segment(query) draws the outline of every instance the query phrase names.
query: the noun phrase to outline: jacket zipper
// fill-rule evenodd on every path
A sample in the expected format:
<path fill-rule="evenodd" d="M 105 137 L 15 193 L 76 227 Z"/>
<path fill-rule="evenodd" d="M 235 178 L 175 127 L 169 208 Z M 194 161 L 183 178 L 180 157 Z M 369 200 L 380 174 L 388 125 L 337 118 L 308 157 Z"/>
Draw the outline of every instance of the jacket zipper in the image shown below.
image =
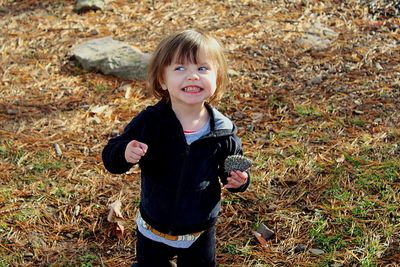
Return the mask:
<path fill-rule="evenodd" d="M 184 175 L 186 168 L 186 161 L 191 149 L 191 144 L 192 144 L 199 141 L 204 139 L 213 138 L 217 136 L 215 132 L 213 131 L 209 134 L 200 138 L 200 139 L 196 140 L 190 144 L 187 144 L 186 141 L 185 142 L 185 152 L 182 164 L 182 168 L 180 174 L 180 176 L 178 182 L 178 186 L 176 195 L 174 208 L 172 210 L 171 214 L 172 214 L 171 218 L 170 223 L 171 226 L 175 226 L 175 224 L 177 220 L 177 211 L 182 192 L 184 181 Z M 177 233 L 172 230 L 171 230 L 166 234 L 175 235 Z M 182 134 L 185 141 L 186 139 L 184 135 L 182 129 Z"/>
<path fill-rule="evenodd" d="M 172 226 L 174 226 L 176 222 L 177 218 L 177 209 L 180 200 L 183 187 L 184 179 L 184 175 L 186 168 L 186 161 L 188 156 L 190 152 L 190 145 L 188 144 L 186 144 L 184 157 L 183 160 L 182 167 L 179 178 L 178 183 L 177 193 L 176 193 L 174 209 L 172 210 L 171 225 Z M 173 235 L 175 233 L 171 230 L 169 234 Z"/>

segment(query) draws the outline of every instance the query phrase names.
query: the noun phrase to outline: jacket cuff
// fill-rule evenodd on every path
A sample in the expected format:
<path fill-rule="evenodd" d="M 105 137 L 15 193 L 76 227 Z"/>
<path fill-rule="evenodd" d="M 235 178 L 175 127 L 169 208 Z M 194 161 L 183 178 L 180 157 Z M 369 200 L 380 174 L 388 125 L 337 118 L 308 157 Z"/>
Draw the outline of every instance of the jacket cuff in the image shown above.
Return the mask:
<path fill-rule="evenodd" d="M 246 171 L 247 175 L 248 173 L 248 178 L 246 184 L 244 184 L 240 187 L 236 188 L 227 188 L 228 191 L 232 193 L 243 192 L 249 187 L 250 183 L 250 173 Z"/>

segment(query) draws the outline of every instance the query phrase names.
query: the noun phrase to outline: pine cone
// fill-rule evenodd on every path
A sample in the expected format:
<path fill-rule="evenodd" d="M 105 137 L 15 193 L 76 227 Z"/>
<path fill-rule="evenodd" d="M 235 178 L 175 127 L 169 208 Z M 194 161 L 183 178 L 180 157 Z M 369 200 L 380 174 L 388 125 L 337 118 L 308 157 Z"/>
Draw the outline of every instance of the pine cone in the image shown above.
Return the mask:
<path fill-rule="evenodd" d="M 252 163 L 250 159 L 244 156 L 240 155 L 229 155 L 225 160 L 224 164 L 224 168 L 227 173 L 229 173 L 232 171 L 241 170 L 239 171 L 244 171 L 251 167 Z"/>

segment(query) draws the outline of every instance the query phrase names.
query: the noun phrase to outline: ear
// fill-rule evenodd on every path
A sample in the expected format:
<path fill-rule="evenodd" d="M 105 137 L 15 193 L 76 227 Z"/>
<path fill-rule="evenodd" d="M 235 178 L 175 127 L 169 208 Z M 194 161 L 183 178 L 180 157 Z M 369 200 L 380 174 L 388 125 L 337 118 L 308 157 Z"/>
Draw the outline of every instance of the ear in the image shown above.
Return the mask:
<path fill-rule="evenodd" d="M 161 86 L 163 90 L 167 90 L 167 87 L 165 83 L 160 83 Z"/>

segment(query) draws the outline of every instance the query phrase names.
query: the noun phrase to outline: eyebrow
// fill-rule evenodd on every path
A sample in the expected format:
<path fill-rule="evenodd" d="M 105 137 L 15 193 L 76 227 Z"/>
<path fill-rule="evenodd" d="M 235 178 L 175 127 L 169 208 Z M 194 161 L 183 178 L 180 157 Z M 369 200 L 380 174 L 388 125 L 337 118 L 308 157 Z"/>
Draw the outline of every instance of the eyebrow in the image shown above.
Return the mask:
<path fill-rule="evenodd" d="M 207 65 L 211 66 L 212 64 L 212 62 L 203 62 L 199 63 L 198 61 L 198 63 L 186 61 L 187 62 L 183 62 L 175 61 L 176 62 L 172 62 L 171 65 L 182 65 L 187 64 L 202 65 Z"/>

